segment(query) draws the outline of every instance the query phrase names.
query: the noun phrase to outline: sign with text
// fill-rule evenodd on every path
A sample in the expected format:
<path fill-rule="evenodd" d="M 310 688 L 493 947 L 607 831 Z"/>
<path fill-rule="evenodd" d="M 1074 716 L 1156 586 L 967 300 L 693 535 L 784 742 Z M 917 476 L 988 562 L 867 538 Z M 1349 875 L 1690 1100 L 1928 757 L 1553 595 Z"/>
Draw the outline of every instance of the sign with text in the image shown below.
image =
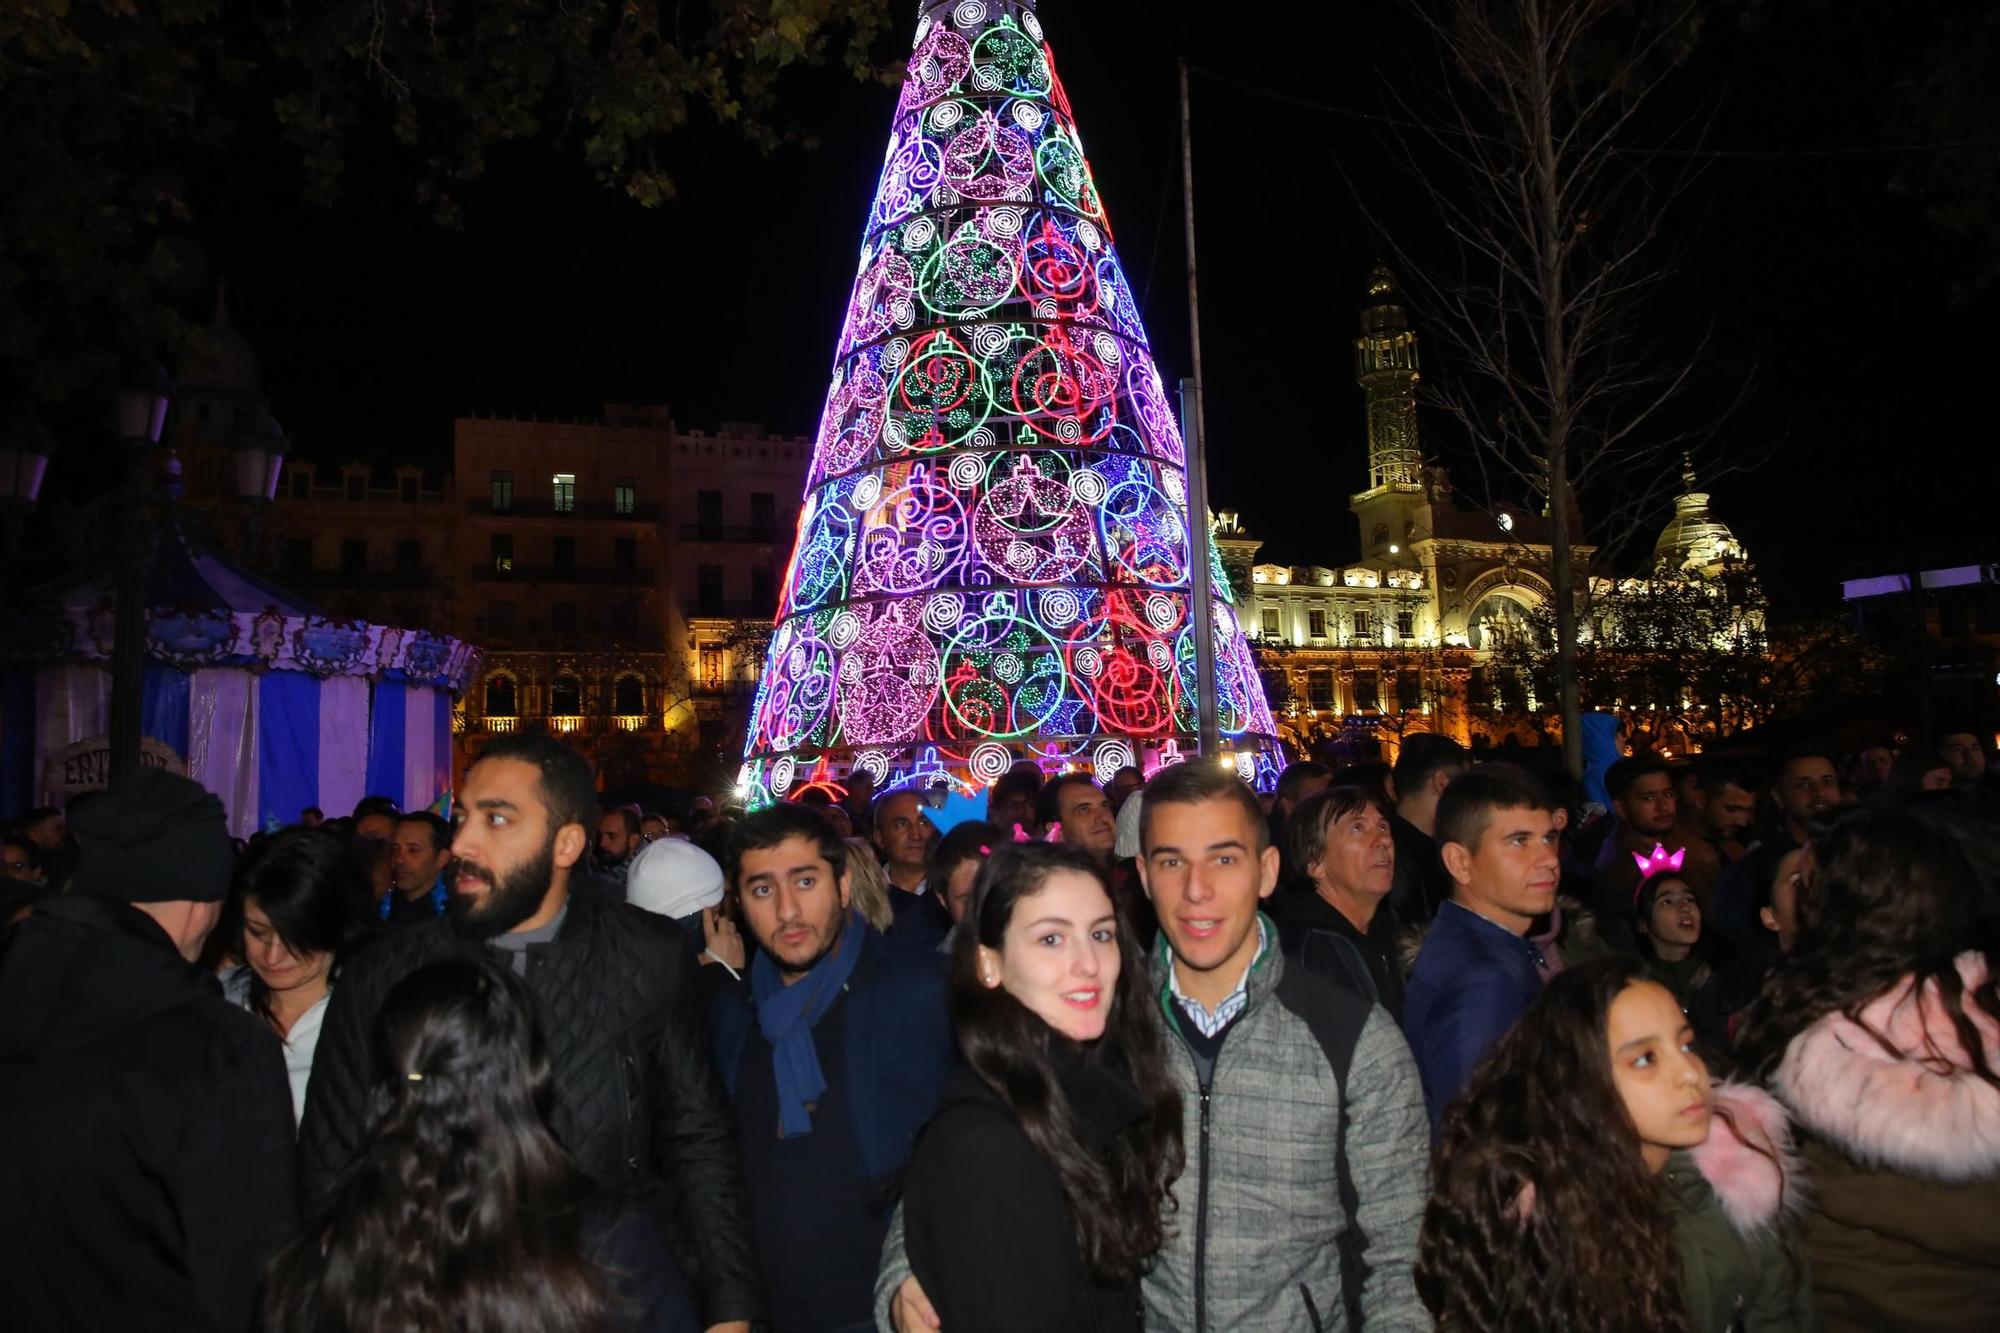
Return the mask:
<path fill-rule="evenodd" d="M 100 736 L 79 741 L 53 754 L 45 761 L 42 784 L 45 800 L 61 806 L 81 793 L 104 789 L 110 780 L 110 745 L 108 737 Z M 160 768 L 185 776 L 186 764 L 182 757 L 168 745 L 150 737 L 143 737 L 140 744 L 140 763 L 145 767 Z"/>

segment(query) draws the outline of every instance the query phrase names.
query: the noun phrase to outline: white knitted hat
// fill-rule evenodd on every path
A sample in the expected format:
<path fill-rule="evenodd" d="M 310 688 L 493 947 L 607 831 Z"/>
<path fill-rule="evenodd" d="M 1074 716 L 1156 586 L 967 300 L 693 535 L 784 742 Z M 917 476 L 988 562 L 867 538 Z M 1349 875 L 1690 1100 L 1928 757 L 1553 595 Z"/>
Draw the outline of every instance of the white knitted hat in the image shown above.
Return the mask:
<path fill-rule="evenodd" d="M 634 906 L 671 918 L 683 918 L 720 902 L 723 896 L 724 876 L 721 866 L 707 853 L 685 839 L 667 837 L 645 845 L 630 864 L 626 882 L 627 901 Z"/>

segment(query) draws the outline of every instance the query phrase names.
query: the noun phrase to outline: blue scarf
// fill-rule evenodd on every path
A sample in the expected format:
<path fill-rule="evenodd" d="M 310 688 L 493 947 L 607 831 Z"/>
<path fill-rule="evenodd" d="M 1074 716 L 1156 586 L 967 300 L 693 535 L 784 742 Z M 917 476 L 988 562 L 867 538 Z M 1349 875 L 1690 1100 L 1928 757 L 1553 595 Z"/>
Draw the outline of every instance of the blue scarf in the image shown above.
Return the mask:
<path fill-rule="evenodd" d="M 760 1030 L 771 1046 L 782 1137 L 799 1137 L 812 1132 L 808 1105 L 825 1092 L 826 1085 L 810 1030 L 838 999 L 858 962 L 867 926 L 860 914 L 850 908 L 841 937 L 833 952 L 823 958 L 806 974 L 788 987 L 767 952 L 759 950 L 749 970 Z"/>

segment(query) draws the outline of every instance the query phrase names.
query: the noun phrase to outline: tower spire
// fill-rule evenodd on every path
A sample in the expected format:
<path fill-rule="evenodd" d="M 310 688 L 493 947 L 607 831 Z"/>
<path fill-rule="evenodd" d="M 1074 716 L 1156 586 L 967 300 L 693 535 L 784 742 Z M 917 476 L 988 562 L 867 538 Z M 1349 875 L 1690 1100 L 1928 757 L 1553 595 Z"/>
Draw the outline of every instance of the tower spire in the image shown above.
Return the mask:
<path fill-rule="evenodd" d="M 1357 351 L 1357 381 L 1364 391 L 1369 449 L 1370 489 L 1421 485 L 1422 458 L 1418 440 L 1415 391 L 1419 373 L 1416 339 L 1399 302 L 1396 279 L 1386 264 L 1378 262 L 1365 279 Z"/>

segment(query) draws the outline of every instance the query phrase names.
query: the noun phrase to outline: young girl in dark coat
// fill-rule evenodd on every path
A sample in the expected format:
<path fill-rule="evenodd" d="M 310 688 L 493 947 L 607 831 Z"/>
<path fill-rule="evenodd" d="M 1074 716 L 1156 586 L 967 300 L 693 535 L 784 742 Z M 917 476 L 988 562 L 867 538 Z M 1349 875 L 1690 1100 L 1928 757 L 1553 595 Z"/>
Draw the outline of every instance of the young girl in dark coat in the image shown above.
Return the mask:
<path fill-rule="evenodd" d="M 1418 1291 L 1440 1327 L 1458 1333 L 1537 1333 L 1551 1328 L 1596 1333 L 1803 1333 L 1813 1327 L 1809 1296 L 1791 1236 L 1802 1185 L 1782 1108 L 1758 1089 L 1713 1083 L 1693 1044 L 1693 1031 L 1673 996 L 1635 960 L 1621 956 L 1567 969 L 1547 984 L 1531 1009 L 1482 1062 L 1441 1121 L 1416 1273 Z"/>
<path fill-rule="evenodd" d="M 1168 1191 L 1183 1166 L 1180 1099 L 1166 1068 L 1161 1023 L 1148 999 L 1145 966 L 1093 860 L 1075 848 L 1019 841 L 997 848 L 982 870 L 952 954 L 953 1017 L 967 1065 L 947 1087 L 941 1111 L 918 1141 L 905 1177 L 906 1244 L 914 1274 L 951 1333 L 1090 1333 L 1138 1328 L 1138 1279 L 1168 1225 Z"/>

